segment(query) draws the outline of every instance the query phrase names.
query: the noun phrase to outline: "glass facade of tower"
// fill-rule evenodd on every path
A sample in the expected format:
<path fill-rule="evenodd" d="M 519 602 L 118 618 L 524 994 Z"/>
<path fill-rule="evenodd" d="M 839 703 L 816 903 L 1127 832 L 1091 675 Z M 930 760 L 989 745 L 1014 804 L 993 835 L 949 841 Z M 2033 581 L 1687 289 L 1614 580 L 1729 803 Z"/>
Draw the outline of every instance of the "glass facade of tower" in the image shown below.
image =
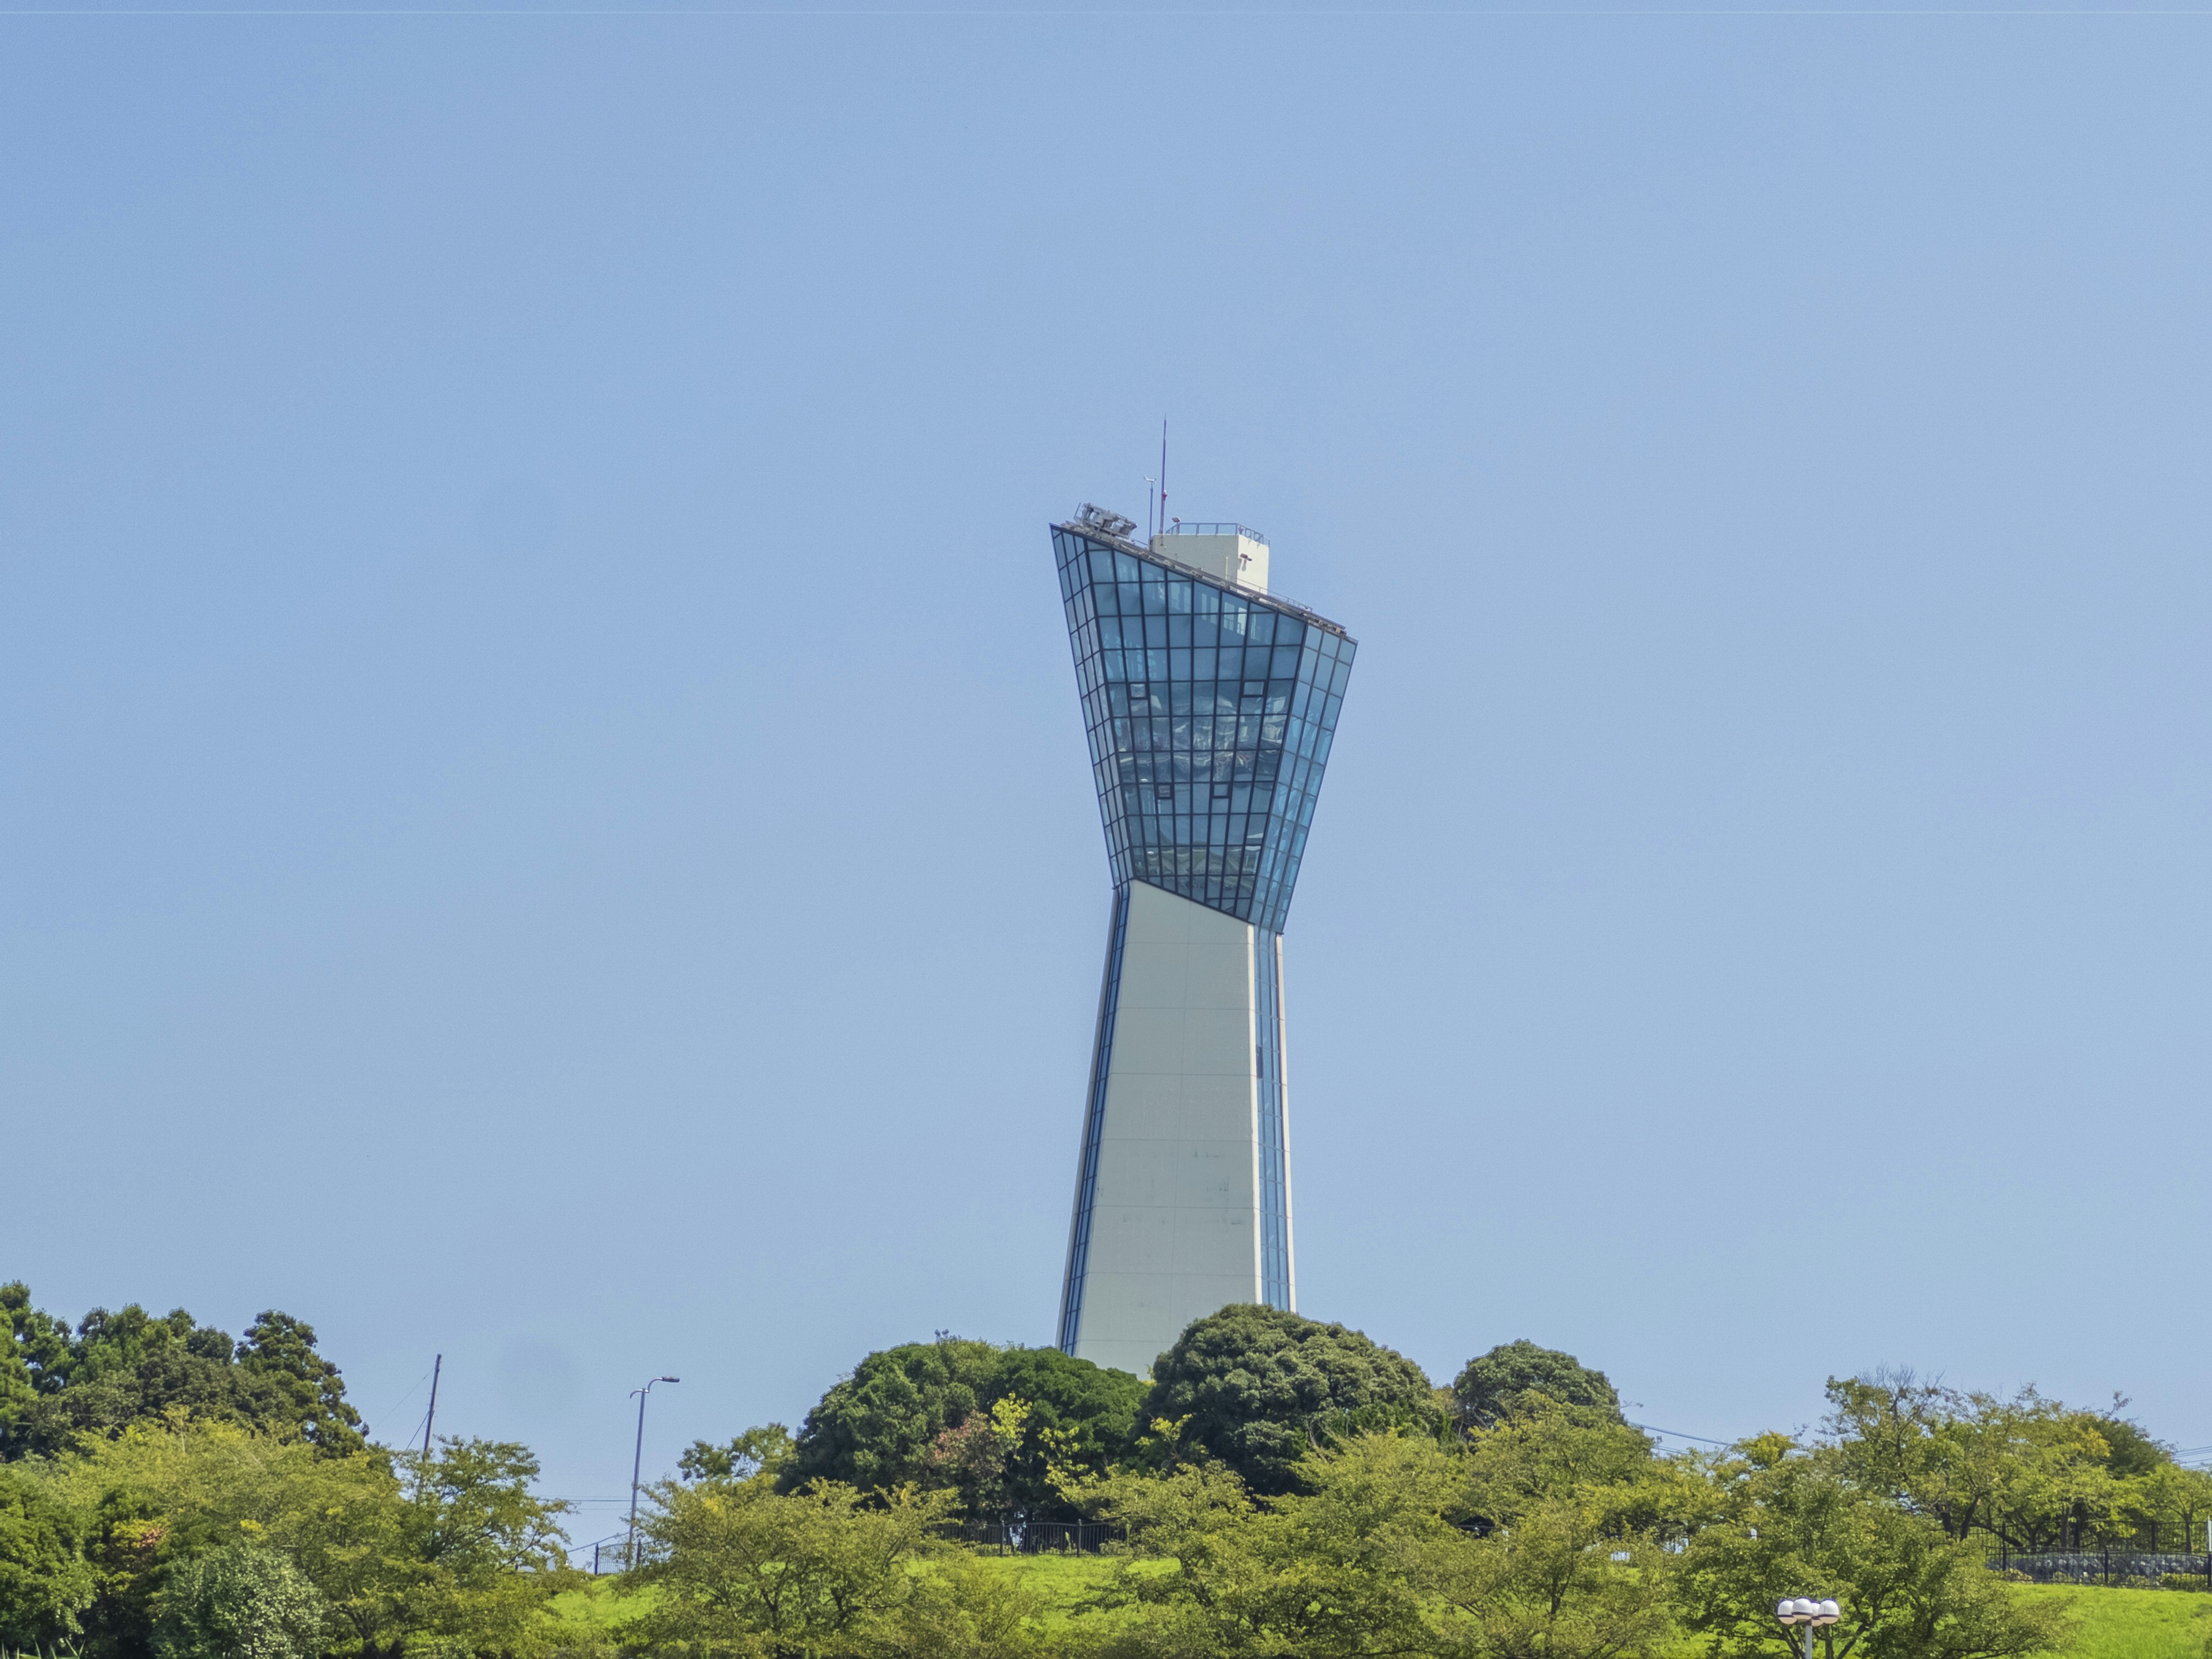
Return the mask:
<path fill-rule="evenodd" d="M 1140 879 L 1277 934 L 1283 930 L 1356 646 L 1338 626 L 1286 603 L 1244 590 L 1069 525 L 1054 528 L 1054 543 L 1115 884 Z"/>
<path fill-rule="evenodd" d="M 1053 527 L 1053 542 L 1115 891 L 1084 1131 L 1061 1314 L 1060 1346 L 1073 1353 L 1080 1328 L 1131 882 L 1140 880 L 1255 927 L 1261 1292 L 1269 1306 L 1291 1306 L 1291 1238 L 1285 1125 L 1280 941 L 1356 647 L 1340 626 L 1286 601 L 1240 586 L 1079 521 Z"/>

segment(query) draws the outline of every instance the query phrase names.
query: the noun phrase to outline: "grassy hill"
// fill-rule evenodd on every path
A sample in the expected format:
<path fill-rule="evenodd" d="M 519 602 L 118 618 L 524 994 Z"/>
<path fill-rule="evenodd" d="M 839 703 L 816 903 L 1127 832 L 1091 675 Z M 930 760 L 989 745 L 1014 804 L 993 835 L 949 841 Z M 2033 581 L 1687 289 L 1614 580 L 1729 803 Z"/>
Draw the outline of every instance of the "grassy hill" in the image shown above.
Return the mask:
<path fill-rule="evenodd" d="M 2051 1659 L 2212 1659 L 2206 1644 L 2212 1635 L 2212 1595 L 2095 1588 L 2022 1586 L 2019 1595 L 2063 1602 L 2080 1621 L 2075 1643 Z M 1113 1558 L 1080 1555 L 979 1558 L 991 1571 L 1020 1577 L 1048 1599 L 1047 1628 L 1064 1624 L 1073 1610 L 1111 1576 L 1116 1565 Z M 611 1594 L 614 1581 L 611 1577 L 557 1598 L 555 1610 L 586 1646 L 612 1635 L 629 1607 L 619 1606 Z M 1677 1659 L 1702 1659 L 1702 1644 L 1683 1643 Z"/>
<path fill-rule="evenodd" d="M 2081 1621 L 2075 1643 L 2064 1651 L 2068 1659 L 2205 1659 L 2208 1636 L 2212 1636 L 2212 1595 L 2170 1591 L 2051 1586 L 2021 1588 L 2021 1595 L 2063 1601 Z"/>

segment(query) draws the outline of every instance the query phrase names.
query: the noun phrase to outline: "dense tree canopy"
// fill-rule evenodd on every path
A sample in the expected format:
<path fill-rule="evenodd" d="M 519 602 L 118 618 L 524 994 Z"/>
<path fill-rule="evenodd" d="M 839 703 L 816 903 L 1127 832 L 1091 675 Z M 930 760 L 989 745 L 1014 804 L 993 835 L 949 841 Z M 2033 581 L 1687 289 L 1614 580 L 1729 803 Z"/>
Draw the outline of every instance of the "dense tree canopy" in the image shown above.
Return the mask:
<path fill-rule="evenodd" d="M 1417 1364 L 1354 1330 L 1260 1305 L 1239 1304 L 1194 1322 L 1158 1363 L 1142 1412 L 1144 1421 L 1171 1424 L 1179 1443 L 1220 1459 L 1256 1494 L 1279 1495 L 1294 1488 L 1299 1462 L 1312 1446 L 1348 1431 L 1413 1425 L 1431 1419 L 1436 1409 L 1434 1389 Z"/>
<path fill-rule="evenodd" d="M 550 1595 L 569 1579 L 558 1523 L 563 1507 L 533 1495 L 536 1461 L 518 1444 L 444 1438 L 425 1464 L 419 1453 L 325 1453 L 301 1439 L 257 1433 L 233 1422 L 179 1420 L 138 1424 L 54 1460 L 28 1460 L 0 1470 L 12 1483 L 30 1483 L 79 1547 L 21 1557 L 0 1520 L 0 1646 L 15 1646 L 34 1628 L 76 1643 L 93 1659 L 143 1659 L 167 1642 L 207 1656 L 228 1640 L 227 1620 L 263 1619 L 242 1603 L 273 1584 L 264 1561 L 235 1561 L 191 1593 L 205 1597 L 204 1616 L 161 1634 L 191 1564 L 243 1541 L 272 1551 L 314 1592 L 321 1635 L 316 1651 L 389 1656 L 409 1644 L 468 1652 L 519 1652 L 527 1646 Z M 34 1624 L 40 1608 L 60 1611 Z"/>
<path fill-rule="evenodd" d="M 83 1554 L 84 1520 L 31 1470 L 21 1466 L 0 1464 L 0 1650 L 45 1651 L 79 1632 L 82 1616 L 95 1598 L 97 1583 L 94 1568 Z"/>
<path fill-rule="evenodd" d="M 1665 1531 L 1676 1504 L 1670 1478 L 1643 1437 L 1579 1409 L 1548 1406 L 1463 1446 L 1453 1437 L 1358 1431 L 1304 1456 L 1297 1492 L 1258 1501 L 1220 1464 L 1188 1466 L 1160 1478 L 1116 1480 L 1106 1497 L 1107 1510 L 1127 1527 L 1134 1556 L 1118 1578 L 1118 1600 L 1130 1615 L 1107 1650 L 1134 1655 L 1418 1655 L 1454 1659 L 1619 1659 L 1662 1651 L 1674 1632 Z"/>
<path fill-rule="evenodd" d="M 0 1465 L 0 1648 L 99 1659 L 1783 1659 L 1789 1639 L 1771 1617 L 1776 1585 L 1838 1598 L 1839 1659 L 2027 1659 L 2065 1641 L 2059 1601 L 2020 1591 L 1987 1565 L 1994 1540 L 2014 1553 L 2202 1536 L 2212 1484 L 2113 1407 L 2087 1413 L 2036 1395 L 1969 1394 L 1893 1372 L 1830 1381 L 1831 1413 L 1818 1437 L 1760 1436 L 1724 1451 L 1664 1455 L 1621 1415 L 1609 1381 L 1565 1354 L 1512 1342 L 1470 1364 L 1452 1395 L 1432 1389 L 1414 1364 L 1355 1331 L 1256 1307 L 1231 1308 L 1190 1326 L 1147 1384 L 1057 1352 L 945 1339 L 872 1353 L 825 1395 L 797 1437 L 773 1423 L 684 1454 L 684 1480 L 654 1487 L 643 1553 L 608 1599 L 556 1596 L 587 1581 L 567 1568 L 561 1505 L 535 1495 L 536 1460 L 520 1445 L 447 1438 L 430 1455 L 359 1444 L 337 1375 L 298 1321 L 265 1314 L 238 1344 L 185 1316 L 96 1312 L 73 1328 L 34 1310 L 18 1285 L 0 1300 L 12 1328 L 0 1389 L 16 1455 Z M 1113 1552 L 1073 1597 L 968 1547 L 978 1520 L 1018 1528 L 1075 1515 L 1118 1524 Z"/>
<path fill-rule="evenodd" d="M 279 1311 L 264 1312 L 240 1343 L 180 1309 L 157 1317 L 134 1303 L 117 1311 L 94 1308 L 76 1328 L 32 1305 L 27 1286 L 19 1281 L 0 1285 L 0 1312 L 8 1319 L 9 1340 L 0 1352 L 0 1461 L 55 1454 L 89 1437 L 115 1435 L 131 1424 L 181 1413 L 191 1418 L 239 1422 L 269 1432 L 297 1436 L 331 1455 L 360 1451 L 365 1444 L 357 1413 L 347 1403 L 338 1368 L 319 1352 L 313 1328 Z"/>
<path fill-rule="evenodd" d="M 1056 1513 L 1060 1505 L 1054 1475 L 1073 1474 L 1101 1474 L 1129 1449 L 1147 1384 L 1129 1374 L 1071 1357 L 1054 1348 L 1012 1348 L 1005 1352 L 989 1382 L 989 1404 L 1018 1400 L 1030 1407 L 1020 1437 L 1009 1450 L 1006 1479 L 1012 1506 L 1021 1514 Z"/>
<path fill-rule="evenodd" d="M 1584 1367 L 1572 1356 L 1522 1339 L 1499 1346 L 1469 1361 L 1453 1384 L 1452 1392 L 1463 1422 L 1486 1428 L 1526 1406 L 1534 1395 L 1558 1403 L 1601 1411 L 1619 1419 L 1619 1395 L 1603 1373 Z"/>
<path fill-rule="evenodd" d="M 1680 1563 L 1677 1599 L 1682 1622 L 1723 1659 L 1751 1659 L 1787 1652 L 1771 1614 L 1776 1584 L 1802 1585 L 1806 1595 L 1835 1598 L 1843 1609 L 1832 1640 L 1837 1651 L 1878 1659 L 2003 1659 L 2051 1651 L 2063 1646 L 2067 1620 L 2059 1605 L 2016 1597 L 1985 1565 L 1986 1551 L 1946 1537 L 1942 1526 L 1850 1477 L 1857 1448 L 1846 1442 L 1806 1448 L 1779 1434 L 1759 1437 L 1708 1465 L 1715 1510 L 1689 1538 Z"/>
<path fill-rule="evenodd" d="M 2046 1549 L 2086 1534 L 2125 1534 L 2162 1524 L 2197 1540 L 2202 1518 L 2212 1513 L 2212 1474 L 2176 1466 L 2169 1451 L 2133 1424 L 2111 1414 L 2076 1411 L 2027 1388 L 2009 1395 L 1958 1390 L 1897 1370 L 1829 1382 L 1826 1437 L 1848 1477 L 1859 1486 L 1934 1523 L 1951 1538 L 1964 1540 L 1978 1528 L 2000 1538 L 2014 1551 Z"/>
<path fill-rule="evenodd" d="M 861 1360 L 850 1376 L 833 1384 L 804 1420 L 781 1481 L 787 1491 L 818 1480 L 834 1480 L 865 1490 L 888 1488 L 920 1479 L 924 1455 L 943 1431 L 957 1427 L 987 1400 L 989 1381 L 1001 1351 L 989 1343 L 941 1337 L 931 1342 L 905 1344 L 871 1353 Z"/>
<path fill-rule="evenodd" d="M 908 1484 L 961 1491 L 972 1519 L 1052 1514 L 1062 1508 L 1053 1472 L 1099 1474 L 1127 1447 L 1146 1386 L 1139 1380 L 1052 1349 L 1000 1346 L 958 1339 L 941 1338 L 872 1352 L 811 1411 L 788 1455 L 774 1467 L 783 1491 L 793 1492 L 824 1479 L 866 1491 L 886 1492 Z M 744 1460 L 702 1444 L 688 1455 L 687 1470 L 696 1474 L 744 1473 Z"/>

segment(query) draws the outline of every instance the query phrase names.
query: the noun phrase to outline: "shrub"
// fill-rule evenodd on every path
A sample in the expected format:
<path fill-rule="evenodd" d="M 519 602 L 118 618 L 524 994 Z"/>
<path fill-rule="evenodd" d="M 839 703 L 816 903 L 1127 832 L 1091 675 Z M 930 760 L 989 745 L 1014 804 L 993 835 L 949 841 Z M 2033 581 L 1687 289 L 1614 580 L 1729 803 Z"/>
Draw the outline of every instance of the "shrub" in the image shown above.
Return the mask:
<path fill-rule="evenodd" d="M 327 1616 L 323 1598 L 283 1555 L 259 1545 L 240 1542 L 190 1560 L 178 1569 L 163 1595 L 154 1632 L 155 1650 L 165 1659 L 311 1659 L 319 1652 Z"/>

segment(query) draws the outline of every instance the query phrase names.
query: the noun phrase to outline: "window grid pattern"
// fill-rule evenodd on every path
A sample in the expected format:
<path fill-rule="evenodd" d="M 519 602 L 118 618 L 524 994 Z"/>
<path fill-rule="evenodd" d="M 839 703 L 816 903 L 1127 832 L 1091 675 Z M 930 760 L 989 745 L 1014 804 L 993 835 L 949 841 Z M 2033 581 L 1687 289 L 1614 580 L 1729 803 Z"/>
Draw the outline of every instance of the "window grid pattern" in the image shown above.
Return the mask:
<path fill-rule="evenodd" d="M 1094 1066 L 1087 1100 L 1061 1310 L 1060 1347 L 1073 1355 L 1079 1332 L 1105 1112 L 1106 1095 L 1130 900 L 1127 884 L 1116 885 L 1094 1047 Z"/>
<path fill-rule="evenodd" d="M 1136 550 L 1060 525 L 1052 534 L 1110 861 L 1116 886 L 1138 878 L 1278 934 L 1283 930 L 1357 645 L 1340 630 L 1290 605 L 1184 570 Z"/>
<path fill-rule="evenodd" d="M 1267 1306 L 1294 1312 L 1291 1273 L 1291 1254 L 1286 1121 L 1286 1087 L 1281 991 L 1281 941 L 1279 934 L 1260 933 L 1255 939 L 1257 994 L 1257 1054 L 1262 1299 Z"/>

